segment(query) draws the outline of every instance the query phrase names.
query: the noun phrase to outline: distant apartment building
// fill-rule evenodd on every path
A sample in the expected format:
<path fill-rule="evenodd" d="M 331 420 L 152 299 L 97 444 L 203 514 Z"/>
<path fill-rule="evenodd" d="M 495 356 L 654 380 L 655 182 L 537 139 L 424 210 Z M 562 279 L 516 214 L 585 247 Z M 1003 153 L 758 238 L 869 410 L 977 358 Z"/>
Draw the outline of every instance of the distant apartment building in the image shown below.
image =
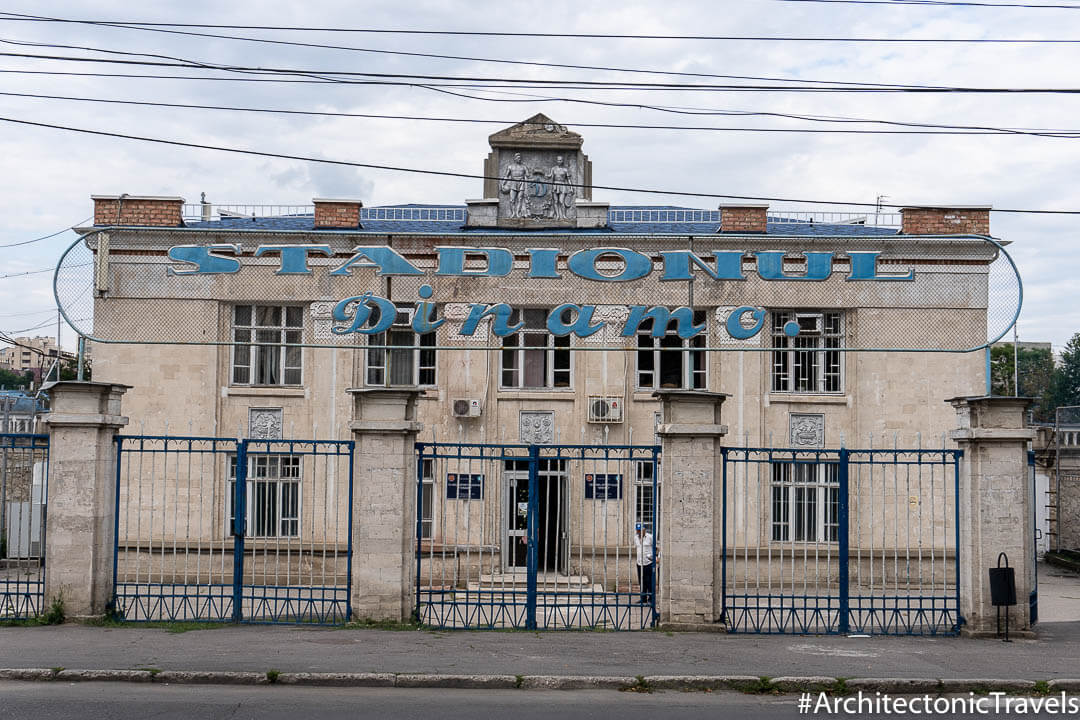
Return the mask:
<path fill-rule="evenodd" d="M 51 369 L 58 355 L 63 360 L 74 359 L 74 354 L 61 350 L 57 345 L 56 338 L 45 336 L 36 337 L 20 337 L 14 338 L 16 344 L 9 347 L 0 348 L 0 367 L 22 375 L 28 371 L 33 374 L 35 383 L 40 382 L 43 375 Z"/>

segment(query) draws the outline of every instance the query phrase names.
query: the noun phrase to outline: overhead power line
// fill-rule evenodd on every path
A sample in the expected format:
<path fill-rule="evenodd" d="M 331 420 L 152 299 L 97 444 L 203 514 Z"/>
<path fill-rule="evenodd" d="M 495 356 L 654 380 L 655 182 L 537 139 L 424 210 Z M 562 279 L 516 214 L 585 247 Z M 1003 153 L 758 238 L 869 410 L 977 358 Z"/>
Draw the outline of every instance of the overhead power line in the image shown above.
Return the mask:
<path fill-rule="evenodd" d="M 543 62 L 423 53 L 277 40 L 217 34 L 123 26 L 116 26 L 124 29 L 242 41 L 323 49 L 344 50 L 366 53 L 490 63 L 553 68 L 685 77 L 801 83 L 886 87 L 938 87 L 925 85 L 863 82 L 758 76 L 732 75 L 698 72 L 687 72 Z M 78 50 L 130 56 L 152 57 L 185 62 L 195 62 L 201 66 L 210 65 L 180 57 L 151 53 L 142 53 L 89 46 L 71 45 L 0 39 L 4 43 L 13 45 Z"/>
<path fill-rule="evenodd" d="M 253 156 L 407 173 L 471 179 L 496 180 L 501 178 L 479 174 L 405 167 L 331 159 L 188 142 L 141 136 L 24 120 L 0 116 L 0 121 L 27 126 L 45 128 L 103 137 L 108 137 L 187 148 L 208 150 Z M 590 188 L 595 189 L 656 195 L 779 202 L 810 204 L 845 205 L 863 207 L 920 207 L 919 203 L 890 203 L 886 204 L 832 200 L 737 195 L 707 192 L 638 188 L 592 184 Z M 1007 213 L 1067 215 L 1080 215 L 1080 210 L 1008 209 L 994 208 L 994 212 Z M 570 187 L 586 187 L 580 183 L 550 183 Z"/>
<path fill-rule="evenodd" d="M 72 228 L 82 224 L 91 219 L 88 217 L 80 222 L 50 234 L 29 240 L 5 244 L 0 245 L 0 248 L 22 246 L 47 240 L 62 234 L 72 229 Z"/>
<path fill-rule="evenodd" d="M 1080 39 L 1034 38 L 905 38 L 883 37 L 818 36 L 720 35 L 580 33 L 522 32 L 468 30 L 433 30 L 386 28 L 347 28 L 323 26 L 304 26 L 147 22 L 143 21 L 48 18 L 14 13 L 0 13 L 0 21 L 44 22 L 109 26 L 124 26 L 245 30 L 345 33 L 383 35 L 400 35 L 480 37 L 598 39 L 717 41 L 888 43 L 976 43 L 1034 44 L 1047 43 L 1080 43 Z"/>
<path fill-rule="evenodd" d="M 551 87 L 572 89 L 635 91 L 782 92 L 898 93 L 1024 94 L 1080 94 L 1080 88 L 1051 88 L 932 86 L 816 86 L 696 84 L 682 83 L 655 83 L 579 80 L 561 80 L 395 73 L 255 67 L 192 62 L 162 62 L 21 53 L 0 52 L 0 56 L 54 61 L 96 63 L 162 67 L 193 68 L 231 72 L 296 75 L 313 77 L 320 76 L 333 82 L 352 83 L 354 78 L 372 78 L 395 81 L 413 81 L 409 84 L 425 85 L 425 80 L 482 83 L 510 83 L 512 87 L 535 88 Z"/>
<path fill-rule="evenodd" d="M 1080 6 L 1074 5 L 1045 4 L 1002 3 L 980 2 L 969 2 L 946 0 L 780 0 L 786 2 L 805 2 L 878 5 L 919 5 L 937 7 L 951 7 L 955 6 L 966 7 L 995 8 L 1055 9 L 1078 10 Z"/>
<path fill-rule="evenodd" d="M 912 88 L 943 87 L 917 84 L 878 83 L 777 77 L 769 76 L 724 75 L 719 74 L 670 72 L 641 69 L 633 69 L 546 63 L 435 55 L 431 54 L 403 53 L 395 51 L 365 50 L 365 52 L 413 55 L 446 59 L 463 59 L 481 62 L 506 63 L 521 65 L 634 73 L 638 73 L 772 82 L 847 85 L 854 86 Z M 126 56 L 148 57 L 192 64 L 203 69 L 223 69 L 234 70 L 232 66 L 170 55 L 127 51 L 90 46 L 20 41 L 0 38 L 0 43 L 20 46 L 43 47 L 58 49 L 76 50 Z M 284 41 L 265 41 L 286 44 L 296 44 L 314 47 L 341 48 L 336 46 L 299 43 L 288 43 Z M 329 75 L 344 74 L 338 71 L 295 71 L 310 74 Z M 181 33 L 187 35 L 230 38 L 225 36 L 195 33 Z M 593 85 L 607 84 L 602 81 L 591 81 Z M 237 68 L 247 71 L 251 68 Z M 259 67 L 258 72 L 265 71 Z"/>
<path fill-rule="evenodd" d="M 11 273 L 0 275 L 0 279 L 6 279 L 56 271 L 54 266 L 45 268 L 28 271 Z M 92 265 L 92 263 L 83 263 L 67 266 L 66 268 L 84 267 Z"/>
<path fill-rule="evenodd" d="M 914 130 L 895 130 L 735 127 L 579 122 L 562 121 L 558 124 L 572 127 L 618 129 L 692 131 L 788 133 L 893 134 L 940 135 L 1004 135 L 1046 137 L 1068 139 L 1080 139 L 1080 130 L 1019 129 L 984 126 L 969 126 L 848 118 L 829 118 L 770 112 L 730 111 L 716 114 L 733 117 L 747 117 L 762 116 L 824 123 L 863 124 L 882 124 L 913 128 L 927 128 Z M 472 124 L 513 125 L 529 124 L 529 121 L 431 116 L 401 115 L 247 107 L 100 98 L 0 91 L 1 96 L 152 107 L 207 110 L 340 118 L 377 119 Z M 547 123 L 535 122 L 540 126 Z"/>

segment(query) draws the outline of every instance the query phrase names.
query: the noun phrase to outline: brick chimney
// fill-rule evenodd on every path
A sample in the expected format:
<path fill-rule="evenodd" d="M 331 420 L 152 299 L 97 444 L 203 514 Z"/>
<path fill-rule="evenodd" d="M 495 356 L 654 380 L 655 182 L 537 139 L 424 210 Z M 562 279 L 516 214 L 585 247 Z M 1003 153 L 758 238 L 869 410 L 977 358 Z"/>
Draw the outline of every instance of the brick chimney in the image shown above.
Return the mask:
<path fill-rule="evenodd" d="M 360 209 L 364 206 L 360 200 L 337 199 L 314 198 L 313 202 L 315 206 L 315 218 L 314 225 L 316 229 L 357 229 L 361 228 L 360 219 Z"/>
<path fill-rule="evenodd" d="M 185 199 L 177 197 L 143 196 L 125 195 L 115 196 L 91 195 L 94 206 L 94 225 L 105 226 L 137 226 L 182 227 L 182 206 Z"/>
<path fill-rule="evenodd" d="M 723 204 L 719 206 L 721 213 L 720 233 L 765 233 L 767 229 L 767 204 L 744 204 Z"/>
<path fill-rule="evenodd" d="M 967 234 L 990 235 L 989 214 L 992 206 L 986 206 L 925 206 L 902 208 L 902 234 L 917 235 L 956 235 Z"/>

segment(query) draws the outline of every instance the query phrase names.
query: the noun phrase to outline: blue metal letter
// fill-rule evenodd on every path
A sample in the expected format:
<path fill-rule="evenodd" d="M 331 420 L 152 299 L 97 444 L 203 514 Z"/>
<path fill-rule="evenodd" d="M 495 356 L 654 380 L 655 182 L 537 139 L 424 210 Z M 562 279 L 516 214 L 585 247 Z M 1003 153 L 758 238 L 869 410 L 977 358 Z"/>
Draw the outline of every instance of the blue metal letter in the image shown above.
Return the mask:
<path fill-rule="evenodd" d="M 661 251 L 660 254 L 663 259 L 663 274 L 659 281 L 688 281 L 693 279 L 692 270 L 694 266 L 703 270 L 715 280 L 745 280 L 742 270 L 743 251 L 714 251 L 713 255 L 716 261 L 716 267 L 715 271 L 697 255 L 687 250 L 676 250 L 674 251 Z"/>
<path fill-rule="evenodd" d="M 770 280 L 822 281 L 827 279 L 832 273 L 832 266 L 833 252 L 808 252 L 802 253 L 806 259 L 806 275 L 786 275 L 782 266 L 786 251 L 763 251 L 755 253 L 757 260 L 757 270 L 762 279 Z"/>
<path fill-rule="evenodd" d="M 432 286 L 424 284 L 417 293 L 425 300 L 417 304 L 416 312 L 414 314 L 412 326 L 414 331 L 418 334 L 425 334 L 434 331 L 445 322 L 445 318 L 435 319 L 434 315 L 436 307 L 434 303 L 426 302 L 433 294 Z"/>
<path fill-rule="evenodd" d="M 726 328 L 728 333 L 732 338 L 739 339 L 748 339 L 759 333 L 764 326 L 766 311 L 761 308 L 756 308 L 749 306 L 742 306 L 732 311 L 729 315 L 726 322 Z M 746 313 L 751 313 L 756 322 L 752 328 L 744 328 L 741 322 L 742 318 Z"/>
<path fill-rule="evenodd" d="M 354 255 L 342 265 L 330 273 L 330 275 L 351 275 L 350 268 L 354 265 L 364 268 L 377 268 L 381 276 L 394 275 L 412 276 L 425 274 L 392 248 L 385 246 L 358 246 L 353 249 Z"/>
<path fill-rule="evenodd" d="M 546 249 L 529 249 L 528 252 L 530 256 L 530 268 L 526 278 L 559 278 L 563 277 L 557 271 L 557 260 L 560 250 L 556 249 L 544 248 Z"/>
<path fill-rule="evenodd" d="M 355 303 L 351 325 L 347 326 L 332 326 L 331 331 L 335 334 L 357 333 L 371 335 L 386 331 L 393 323 L 396 316 L 397 308 L 391 301 L 368 292 L 363 295 L 355 296 L 341 300 L 334 308 L 332 316 L 335 321 L 346 322 L 350 321 L 349 312 L 349 306 Z M 373 327 L 364 327 L 370 318 L 373 306 L 379 310 L 379 319 Z"/>
<path fill-rule="evenodd" d="M 565 336 L 572 333 L 580 337 L 588 337 L 603 329 L 603 323 L 591 324 L 592 317 L 595 310 L 595 305 L 580 306 L 570 303 L 560 305 L 550 312 L 547 321 L 547 329 L 554 336 Z M 562 316 L 566 310 L 572 311 L 577 317 L 568 325 L 561 320 Z"/>
<path fill-rule="evenodd" d="M 569 269 L 575 274 L 586 279 L 607 282 L 619 282 L 633 280 L 647 276 L 652 271 L 652 260 L 647 256 L 632 250 L 620 248 L 595 248 L 576 252 L 569 257 L 568 264 Z M 598 272 L 595 267 L 597 259 L 605 255 L 616 255 L 624 261 L 625 266 L 619 274 L 614 276 L 604 275 Z"/>
<path fill-rule="evenodd" d="M 493 316 L 492 327 L 492 333 L 499 337 L 505 337 L 518 331 L 525 323 L 520 322 L 513 326 L 508 325 L 512 310 L 509 305 L 502 303 L 487 306 L 479 303 L 472 303 L 470 309 L 470 313 L 463 324 L 459 334 L 465 336 L 472 336 L 478 324 L 485 316 Z"/>
<path fill-rule="evenodd" d="M 653 322 L 651 336 L 657 338 L 664 337 L 671 319 L 676 321 L 676 334 L 683 339 L 689 339 L 705 331 L 706 325 L 693 326 L 693 311 L 688 307 L 680 307 L 671 312 L 665 307 L 653 307 L 648 309 L 644 306 L 631 306 L 621 334 L 622 337 L 632 337 L 637 333 L 640 326 L 647 318 L 651 318 Z"/>
<path fill-rule="evenodd" d="M 281 261 L 279 269 L 275 274 L 311 274 L 312 272 L 307 264 L 308 253 L 316 253 L 326 256 L 332 256 L 332 251 L 329 245 L 260 245 L 255 252 L 255 257 L 260 257 L 267 253 L 280 253 Z"/>
<path fill-rule="evenodd" d="M 435 248 L 438 255 L 438 268 L 435 275 L 494 277 L 501 277 L 509 274 L 513 265 L 513 255 L 505 248 L 489 248 L 450 246 L 439 246 Z M 483 270 L 465 270 L 465 263 L 467 255 L 481 255 L 485 257 L 487 262 L 487 268 Z"/>
<path fill-rule="evenodd" d="M 881 253 L 877 251 L 848 251 L 851 269 L 847 280 L 852 281 L 873 280 L 896 281 L 914 281 L 914 269 L 909 269 L 906 275 L 879 275 L 877 271 L 877 259 Z"/>
<path fill-rule="evenodd" d="M 240 269 L 240 263 L 237 259 L 218 256 L 213 254 L 214 251 L 221 252 L 231 252 L 238 255 L 241 251 L 239 244 L 215 244 L 210 246 L 187 245 L 172 246 L 167 253 L 169 259 L 196 265 L 198 269 L 178 271 L 169 266 L 167 270 L 167 276 L 180 275 L 237 273 Z"/>

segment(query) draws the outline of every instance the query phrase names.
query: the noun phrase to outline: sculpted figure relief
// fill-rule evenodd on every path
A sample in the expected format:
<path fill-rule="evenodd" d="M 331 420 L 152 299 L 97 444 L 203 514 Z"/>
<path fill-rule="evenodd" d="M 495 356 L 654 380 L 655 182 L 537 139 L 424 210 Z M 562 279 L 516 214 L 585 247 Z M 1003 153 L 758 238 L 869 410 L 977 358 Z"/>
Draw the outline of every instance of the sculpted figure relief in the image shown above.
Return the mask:
<path fill-rule="evenodd" d="M 551 182 L 552 204 L 553 217 L 558 220 L 564 220 L 574 216 L 574 206 L 575 190 L 572 186 L 573 176 L 571 169 L 565 165 L 564 159 L 561 155 L 556 158 L 556 163 L 548 172 L 546 177 Z"/>
<path fill-rule="evenodd" d="M 513 161 L 507 167 L 500 186 L 500 191 L 509 195 L 509 218 L 525 218 L 529 216 L 527 193 L 527 189 L 529 170 L 527 166 L 522 162 L 520 153 L 515 153 Z"/>

